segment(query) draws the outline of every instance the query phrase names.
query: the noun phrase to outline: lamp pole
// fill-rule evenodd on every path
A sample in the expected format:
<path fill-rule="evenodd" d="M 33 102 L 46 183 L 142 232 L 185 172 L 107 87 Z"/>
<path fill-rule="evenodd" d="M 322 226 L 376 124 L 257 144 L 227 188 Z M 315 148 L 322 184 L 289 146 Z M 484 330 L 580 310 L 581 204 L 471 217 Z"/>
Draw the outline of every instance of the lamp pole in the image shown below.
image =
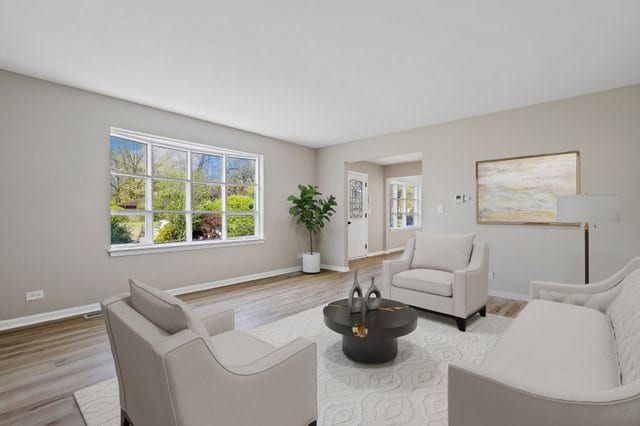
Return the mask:
<path fill-rule="evenodd" d="M 585 244 L 584 248 L 585 252 L 584 251 L 585 259 L 584 265 L 585 267 L 585 284 L 589 284 L 589 223 L 585 221 L 584 226 L 584 236 Z"/>

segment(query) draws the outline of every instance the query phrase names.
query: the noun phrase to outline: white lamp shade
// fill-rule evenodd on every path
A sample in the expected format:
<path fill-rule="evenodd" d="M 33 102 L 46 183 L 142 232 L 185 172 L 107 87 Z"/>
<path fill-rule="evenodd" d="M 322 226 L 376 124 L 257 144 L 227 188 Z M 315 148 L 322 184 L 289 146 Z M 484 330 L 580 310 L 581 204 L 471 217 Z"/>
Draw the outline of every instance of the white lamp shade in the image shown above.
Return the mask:
<path fill-rule="evenodd" d="M 557 220 L 561 222 L 614 223 L 620 221 L 620 199 L 619 195 L 564 195 L 557 198 Z"/>

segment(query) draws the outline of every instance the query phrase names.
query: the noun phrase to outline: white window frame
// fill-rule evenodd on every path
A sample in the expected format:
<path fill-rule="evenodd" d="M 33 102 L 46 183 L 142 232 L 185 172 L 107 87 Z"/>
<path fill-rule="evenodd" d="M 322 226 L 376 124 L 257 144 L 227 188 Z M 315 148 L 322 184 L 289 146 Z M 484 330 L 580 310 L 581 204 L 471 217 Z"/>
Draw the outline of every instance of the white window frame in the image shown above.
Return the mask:
<path fill-rule="evenodd" d="M 420 229 L 422 227 L 421 214 L 421 205 L 422 185 L 411 183 L 404 181 L 388 179 L 388 215 L 387 226 L 390 231 L 400 231 Z M 414 187 L 415 198 L 413 198 L 415 205 L 415 213 L 411 214 L 414 218 L 414 224 L 409 226 L 406 223 L 407 218 L 406 207 L 406 193 L 407 187 Z M 394 191 L 394 185 L 402 187 L 402 197 L 397 198 L 397 191 Z M 402 225 L 398 227 L 396 218 L 402 215 Z M 396 207 L 394 210 L 394 200 Z"/>
<path fill-rule="evenodd" d="M 115 175 L 145 178 L 145 210 L 112 210 L 109 206 L 109 220 L 112 215 L 133 216 L 145 216 L 145 239 L 137 243 L 119 244 L 112 245 L 110 241 L 108 252 L 113 256 L 197 249 L 231 245 L 260 243 L 264 241 L 264 211 L 263 207 L 264 185 L 263 155 L 243 152 L 153 135 L 113 127 L 110 128 L 109 147 L 110 153 L 111 136 L 117 137 L 146 145 L 146 174 L 132 174 L 113 172 L 110 165 L 108 179 Z M 186 178 L 182 179 L 155 177 L 165 180 L 185 182 L 185 210 L 168 213 L 184 214 L 186 223 L 186 238 L 185 242 L 163 243 L 153 243 L 154 232 L 153 221 L 155 213 L 162 212 L 153 209 L 153 146 L 163 147 L 187 152 L 187 165 Z M 221 186 L 221 206 L 222 238 L 218 240 L 192 241 L 192 215 L 199 212 L 191 211 L 191 183 L 201 183 L 197 181 L 192 181 L 191 172 L 191 156 L 193 152 L 222 157 L 222 182 L 202 182 Z M 253 211 L 226 211 L 227 187 L 235 185 L 226 182 L 226 157 L 253 159 L 256 165 L 254 191 L 255 197 Z M 227 217 L 244 215 L 254 215 L 254 236 L 227 237 Z"/>

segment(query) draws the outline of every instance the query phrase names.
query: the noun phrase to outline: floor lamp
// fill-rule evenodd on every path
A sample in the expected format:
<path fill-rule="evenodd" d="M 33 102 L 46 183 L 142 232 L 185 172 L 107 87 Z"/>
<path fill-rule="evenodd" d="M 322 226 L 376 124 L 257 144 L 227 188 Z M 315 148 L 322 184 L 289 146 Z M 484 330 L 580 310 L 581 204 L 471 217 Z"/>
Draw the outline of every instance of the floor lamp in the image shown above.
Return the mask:
<path fill-rule="evenodd" d="M 558 196 L 557 215 L 558 222 L 573 223 L 584 223 L 584 228 L 585 284 L 589 284 L 589 225 L 596 223 L 615 223 L 620 221 L 620 200 L 618 195 L 567 195 L 563 196 Z"/>

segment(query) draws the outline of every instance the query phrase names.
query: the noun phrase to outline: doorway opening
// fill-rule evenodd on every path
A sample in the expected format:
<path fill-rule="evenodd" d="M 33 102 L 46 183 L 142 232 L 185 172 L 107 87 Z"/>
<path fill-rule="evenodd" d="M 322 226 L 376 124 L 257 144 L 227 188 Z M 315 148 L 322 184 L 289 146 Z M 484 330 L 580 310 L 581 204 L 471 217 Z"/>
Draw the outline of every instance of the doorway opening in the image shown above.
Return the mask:
<path fill-rule="evenodd" d="M 348 201 L 348 213 L 347 217 L 348 239 L 348 259 L 354 259 L 368 256 L 368 224 L 369 208 L 368 185 L 368 175 L 360 172 L 348 171 L 347 187 Z"/>

